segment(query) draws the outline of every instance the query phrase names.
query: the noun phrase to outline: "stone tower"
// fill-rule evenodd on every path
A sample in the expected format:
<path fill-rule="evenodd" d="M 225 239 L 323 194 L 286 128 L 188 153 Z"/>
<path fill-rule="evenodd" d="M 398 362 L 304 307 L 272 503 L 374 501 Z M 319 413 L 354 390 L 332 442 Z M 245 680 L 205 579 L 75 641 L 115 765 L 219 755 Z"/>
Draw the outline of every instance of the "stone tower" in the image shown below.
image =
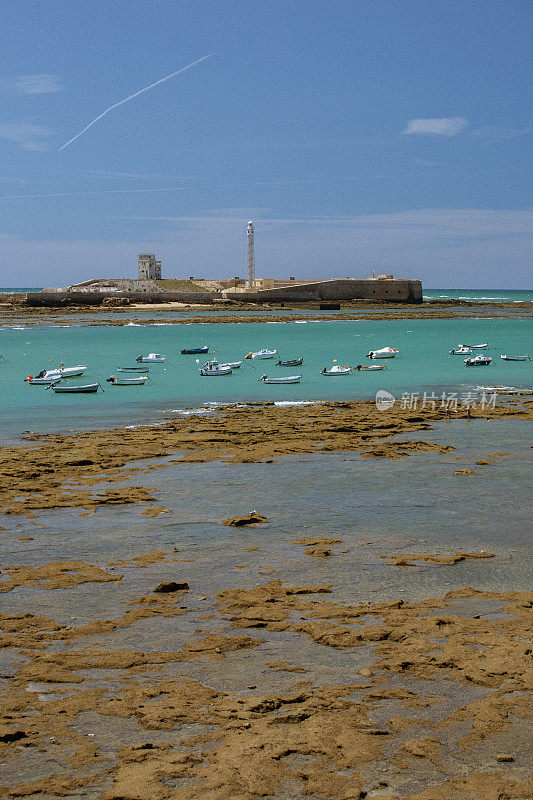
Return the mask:
<path fill-rule="evenodd" d="M 155 254 L 142 254 L 138 256 L 138 280 L 145 280 L 150 279 L 155 280 L 161 280 L 161 262 L 155 260 Z"/>

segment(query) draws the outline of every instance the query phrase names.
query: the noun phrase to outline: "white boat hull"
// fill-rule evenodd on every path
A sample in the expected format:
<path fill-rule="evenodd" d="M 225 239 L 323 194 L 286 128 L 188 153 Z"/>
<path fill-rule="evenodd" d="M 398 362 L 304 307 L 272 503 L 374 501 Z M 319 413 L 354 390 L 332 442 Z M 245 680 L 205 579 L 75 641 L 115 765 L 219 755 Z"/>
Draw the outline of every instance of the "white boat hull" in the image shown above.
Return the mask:
<path fill-rule="evenodd" d="M 266 375 L 259 379 L 261 381 L 267 384 L 292 384 L 299 383 L 301 379 L 302 375 L 293 375 L 295 376 L 290 376 L 275 378 L 268 378 Z"/>
<path fill-rule="evenodd" d="M 392 348 L 386 347 L 388 348 L 382 348 L 378 350 L 371 350 L 366 357 L 371 359 L 390 358 L 394 358 L 399 352 L 399 350 Z"/>
<path fill-rule="evenodd" d="M 166 357 L 162 355 L 150 353 L 146 356 L 139 355 L 135 360 L 139 363 L 161 363 L 165 361 Z"/>
<path fill-rule="evenodd" d="M 329 370 L 325 368 L 321 371 L 321 374 L 331 376 L 349 375 L 352 369 L 349 367 L 334 366 Z"/>
<path fill-rule="evenodd" d="M 275 356 L 277 356 L 277 350 L 272 351 L 267 349 L 262 349 L 262 350 L 255 352 L 248 353 L 245 357 L 246 358 L 263 360 L 267 359 L 271 359 Z"/>
<path fill-rule="evenodd" d="M 109 383 L 116 386 L 123 386 L 144 385 L 149 376 L 139 376 L 141 377 L 128 379 L 122 378 L 118 378 L 114 380 L 109 380 Z"/>
<path fill-rule="evenodd" d="M 530 359 L 529 355 L 523 356 L 514 356 L 502 355 L 499 357 L 503 360 L 510 361 L 518 361 L 522 362 Z"/>
<path fill-rule="evenodd" d="M 227 375 L 232 373 L 232 368 L 228 367 L 224 368 L 221 367 L 217 369 L 206 369 L 202 368 L 199 370 L 201 376 L 210 377 L 218 376 Z"/>

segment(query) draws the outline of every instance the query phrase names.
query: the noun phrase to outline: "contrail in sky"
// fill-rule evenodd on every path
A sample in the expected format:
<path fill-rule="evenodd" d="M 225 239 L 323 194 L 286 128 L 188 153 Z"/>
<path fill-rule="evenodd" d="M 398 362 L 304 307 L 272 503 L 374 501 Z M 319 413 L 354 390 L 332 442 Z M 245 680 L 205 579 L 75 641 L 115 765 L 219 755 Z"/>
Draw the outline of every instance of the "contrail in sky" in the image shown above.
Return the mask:
<path fill-rule="evenodd" d="M 214 53 L 211 53 L 158 80 L 150 85 L 142 89 L 112 105 L 92 121 L 82 130 L 58 149 L 58 152 L 64 149 L 72 143 L 103 117 L 112 110 L 122 105 L 141 94 L 191 68 L 214 55 Z"/>

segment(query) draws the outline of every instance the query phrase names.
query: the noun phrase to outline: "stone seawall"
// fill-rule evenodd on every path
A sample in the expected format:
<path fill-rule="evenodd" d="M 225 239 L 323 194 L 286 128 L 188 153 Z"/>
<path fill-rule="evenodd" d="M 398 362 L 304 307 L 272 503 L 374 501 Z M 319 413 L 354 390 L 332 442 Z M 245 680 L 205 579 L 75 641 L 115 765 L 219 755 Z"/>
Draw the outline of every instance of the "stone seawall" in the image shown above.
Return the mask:
<path fill-rule="evenodd" d="M 105 299 L 125 299 L 133 303 L 161 303 L 167 301 L 190 303 L 214 303 L 221 295 L 215 295 L 211 292 L 155 292 L 151 293 L 139 292 L 36 292 L 25 295 L 25 304 L 31 306 L 58 307 L 63 306 L 98 306 L 103 304 Z"/>
<path fill-rule="evenodd" d="M 245 293 L 225 294 L 232 299 L 256 302 L 313 301 L 345 301 L 361 299 L 377 301 L 383 301 L 409 303 L 422 303 L 422 283 L 418 280 L 393 279 L 389 280 L 365 279 L 349 279 L 341 280 L 333 279 L 329 280 L 262 290 L 252 293 Z"/>

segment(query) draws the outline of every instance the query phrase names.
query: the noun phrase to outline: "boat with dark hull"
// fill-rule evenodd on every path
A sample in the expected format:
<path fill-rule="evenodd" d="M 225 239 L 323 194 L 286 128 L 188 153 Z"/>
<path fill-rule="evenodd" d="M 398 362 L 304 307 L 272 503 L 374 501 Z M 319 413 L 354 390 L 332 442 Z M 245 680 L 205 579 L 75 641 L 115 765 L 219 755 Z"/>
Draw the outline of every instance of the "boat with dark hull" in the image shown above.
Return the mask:
<path fill-rule="evenodd" d="M 276 364 L 276 366 L 292 367 L 299 366 L 303 364 L 303 357 L 299 357 L 299 358 L 287 360 L 279 360 Z"/>
<path fill-rule="evenodd" d="M 191 355 L 202 354 L 209 352 L 209 346 L 201 346 L 203 347 L 191 348 L 185 348 L 181 350 L 181 354 L 187 355 Z"/>

